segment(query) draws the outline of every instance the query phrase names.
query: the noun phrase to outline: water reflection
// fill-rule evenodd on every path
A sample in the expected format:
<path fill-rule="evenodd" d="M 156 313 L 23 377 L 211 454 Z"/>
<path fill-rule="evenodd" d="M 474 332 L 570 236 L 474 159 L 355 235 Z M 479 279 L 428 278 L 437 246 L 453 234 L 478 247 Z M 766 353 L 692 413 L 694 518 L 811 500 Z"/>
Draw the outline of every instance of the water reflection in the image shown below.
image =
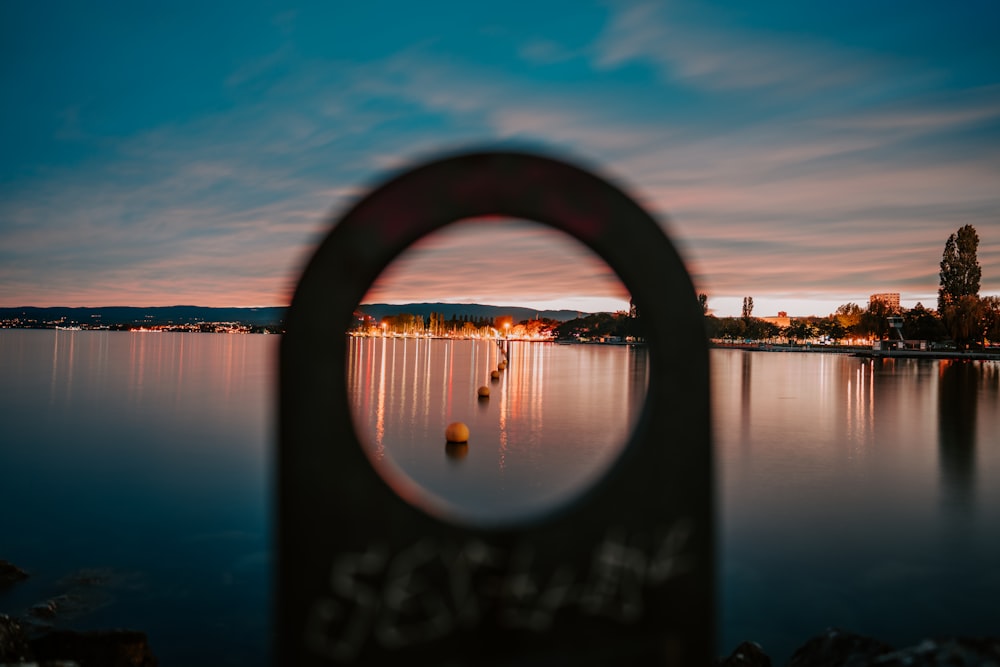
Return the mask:
<path fill-rule="evenodd" d="M 749 443 L 749 437 L 751 418 L 751 411 L 752 359 L 753 355 L 745 352 L 742 356 L 741 370 L 740 397 L 740 415 L 741 433 L 744 443 Z"/>
<path fill-rule="evenodd" d="M 64 577 L 86 568 L 128 577 L 133 584 L 94 589 L 93 594 L 107 599 L 91 613 L 70 619 L 61 609 L 53 622 L 73 626 L 142 628 L 164 665 L 258 664 L 267 651 L 268 608 L 269 491 L 275 346 L 280 337 L 213 334 L 0 329 L 0 555 L 33 571 L 20 592 L 0 596 L 0 613 L 16 614 L 55 593 Z"/>
<path fill-rule="evenodd" d="M 848 442 L 855 443 L 854 454 L 861 454 L 864 449 L 863 444 L 868 441 L 873 430 L 874 410 L 874 361 L 867 361 L 861 363 L 849 373 L 846 388 L 847 393 L 845 422 Z"/>
<path fill-rule="evenodd" d="M 506 352 L 492 340 L 352 337 L 348 342 L 347 387 L 356 429 L 376 467 L 391 480 L 405 479 L 423 490 L 427 511 L 471 520 L 504 521 L 537 514 L 564 502 L 587 487 L 604 472 L 623 447 L 644 403 L 648 377 L 645 347 L 512 342 Z M 445 425 L 455 421 L 467 423 L 472 437 L 466 447 L 446 447 L 441 457 Z M 479 398 L 478 389 L 489 387 L 489 398 Z"/>
<path fill-rule="evenodd" d="M 749 637 L 764 644 L 779 665 L 817 628 L 839 625 L 901 645 L 937 634 L 988 634 L 996 631 L 995 601 L 1000 594 L 996 566 L 1000 553 L 1000 439 L 1000 362 L 944 362 L 926 359 L 872 360 L 837 354 L 789 354 L 716 349 L 712 351 L 713 413 L 722 527 L 720 563 L 724 594 L 722 645 L 728 649 Z"/>
<path fill-rule="evenodd" d="M 253 357 L 259 341 L 238 336 L 203 336 L 196 345 L 192 336 L 178 333 L 167 333 L 53 330 L 26 333 L 22 330 L 4 331 L 5 354 L 16 345 L 23 362 L 37 364 L 36 379 L 46 384 L 47 403 L 52 414 L 56 414 L 67 405 L 81 402 L 106 406 L 105 394 L 123 394 L 123 404 L 134 410 L 143 410 L 150 404 L 185 409 L 193 402 L 206 411 L 213 403 L 227 403 L 242 392 L 240 384 L 248 368 L 255 369 L 261 361 Z"/>
<path fill-rule="evenodd" d="M 828 626 L 841 626 L 903 646 L 937 634 L 992 635 L 997 633 L 996 601 L 1000 596 L 1000 362 L 955 364 L 928 360 L 874 362 L 844 355 L 794 354 L 713 350 L 711 366 L 719 506 L 720 654 L 751 638 L 783 665 L 805 638 Z M 38 568 L 38 582 L 86 566 L 110 566 L 149 574 L 149 589 L 121 595 L 101 619 L 147 629 L 163 664 L 258 664 L 266 650 L 268 517 L 273 398 L 264 389 L 273 385 L 276 336 L 245 336 L 0 330 L 0 507 L 16 509 L 4 514 L 2 557 Z M 574 465 L 591 448 L 595 422 L 625 429 L 630 406 L 640 407 L 645 390 L 645 350 L 529 344 L 514 346 L 510 366 L 484 405 L 474 397 L 493 361 L 486 349 L 469 351 L 470 341 L 387 340 L 351 346 L 350 401 L 373 440 L 380 414 L 385 457 L 481 504 L 499 496 L 500 506 L 516 513 L 518 497 L 547 501 L 553 485 L 586 478 Z M 461 411 L 474 433 L 461 458 L 449 458 L 442 431 L 452 415 Z M 407 391 L 391 393 L 393 345 L 398 368 L 406 345 Z M 427 440 L 396 432 L 395 421 Z M 536 416 L 545 425 L 542 434 L 528 428 Z M 563 427 L 578 434 L 572 442 L 559 437 Z M 536 460 L 549 477 L 529 473 Z M 236 577 L 235 585 L 221 583 L 225 572 Z M 943 502 L 955 492 L 966 502 Z M 573 387 L 582 377 L 590 389 Z"/>
<path fill-rule="evenodd" d="M 970 511 L 974 505 L 975 487 L 977 397 L 980 374 L 980 365 L 974 362 L 954 361 L 942 361 L 939 373 L 938 400 L 939 450 L 942 486 L 946 504 Z"/>
<path fill-rule="evenodd" d="M 384 454 L 383 440 L 385 428 L 385 376 L 386 366 L 385 339 L 383 338 L 381 342 L 382 346 L 381 362 L 379 372 L 380 377 L 376 411 L 375 448 L 375 457 L 380 460 Z"/>
<path fill-rule="evenodd" d="M 459 461 L 467 457 L 468 453 L 468 443 L 459 443 L 447 442 L 445 447 L 446 455 L 450 460 Z"/>

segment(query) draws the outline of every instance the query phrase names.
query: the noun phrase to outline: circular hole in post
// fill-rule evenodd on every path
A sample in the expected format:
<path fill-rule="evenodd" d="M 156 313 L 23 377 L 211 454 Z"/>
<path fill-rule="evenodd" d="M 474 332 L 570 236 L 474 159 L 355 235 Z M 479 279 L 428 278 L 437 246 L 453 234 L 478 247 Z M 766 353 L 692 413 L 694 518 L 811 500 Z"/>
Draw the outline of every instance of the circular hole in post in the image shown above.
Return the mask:
<path fill-rule="evenodd" d="M 404 499 L 433 516 L 466 524 L 493 525 L 521 522 L 545 515 L 571 502 L 597 483 L 623 452 L 645 403 L 648 380 L 648 359 L 638 318 L 622 280 L 594 252 L 565 233 L 534 222 L 504 219 L 478 219 L 456 222 L 418 240 L 383 271 L 358 306 L 348 341 L 346 384 L 352 419 L 365 453 L 381 477 Z"/>

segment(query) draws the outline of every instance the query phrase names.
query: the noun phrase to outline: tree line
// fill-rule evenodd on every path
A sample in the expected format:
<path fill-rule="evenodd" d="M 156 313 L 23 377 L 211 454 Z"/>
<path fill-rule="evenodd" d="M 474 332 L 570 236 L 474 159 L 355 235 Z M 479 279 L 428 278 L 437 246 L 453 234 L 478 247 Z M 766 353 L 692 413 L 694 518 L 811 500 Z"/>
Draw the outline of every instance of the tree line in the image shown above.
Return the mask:
<path fill-rule="evenodd" d="M 902 334 L 905 339 L 944 343 L 949 342 L 959 349 L 981 348 L 1000 340 L 1000 296 L 979 296 L 981 271 L 977 256 L 979 237 L 973 225 L 965 225 L 947 239 L 940 264 L 937 310 L 925 308 L 920 302 L 911 310 L 893 306 L 874 298 L 865 309 L 855 303 L 843 304 L 827 317 L 794 318 L 785 328 L 753 316 L 753 297 L 744 297 L 741 317 L 718 318 L 708 313 L 708 295 L 699 294 L 709 338 L 727 340 L 778 341 L 784 340 L 799 342 L 818 339 L 835 343 L 848 339 L 883 339 L 894 335 L 888 317 L 902 317 Z"/>
<path fill-rule="evenodd" d="M 363 332 L 381 331 L 390 334 L 417 335 L 429 334 L 435 336 L 482 334 L 492 330 L 497 323 L 493 318 L 470 316 L 466 314 L 453 314 L 447 318 L 441 313 L 431 312 L 427 318 L 420 314 L 402 313 L 384 316 L 378 323 L 370 316 L 356 313 L 357 319 L 355 330 Z"/>
<path fill-rule="evenodd" d="M 487 337 L 498 335 L 519 339 L 562 340 L 594 340 L 612 338 L 637 340 L 641 338 L 638 315 L 633 307 L 632 312 L 594 313 L 563 322 L 547 318 L 529 319 L 515 323 L 510 315 L 493 318 L 454 314 L 446 318 L 444 314 L 431 312 L 427 317 L 418 314 L 404 313 L 384 317 L 377 323 L 372 317 L 358 313 L 354 331 L 370 335 L 390 334 L 468 337 L 474 336 Z"/>
<path fill-rule="evenodd" d="M 388 315 L 377 321 L 370 316 L 357 313 L 354 331 L 368 335 L 389 334 L 467 337 L 490 337 L 498 334 L 518 338 L 552 338 L 560 322 L 547 318 L 523 320 L 515 324 L 512 316 L 506 315 L 493 318 L 463 314 L 452 314 L 448 318 L 442 313 L 432 312 L 426 317 L 420 314 L 404 313 Z"/>
<path fill-rule="evenodd" d="M 633 306 L 631 313 L 622 312 L 610 313 L 605 312 L 591 314 L 584 317 L 571 320 L 559 324 L 554 330 L 555 338 L 562 340 L 592 340 L 614 338 L 624 341 L 629 340 L 641 340 L 640 321 L 637 313 Z"/>

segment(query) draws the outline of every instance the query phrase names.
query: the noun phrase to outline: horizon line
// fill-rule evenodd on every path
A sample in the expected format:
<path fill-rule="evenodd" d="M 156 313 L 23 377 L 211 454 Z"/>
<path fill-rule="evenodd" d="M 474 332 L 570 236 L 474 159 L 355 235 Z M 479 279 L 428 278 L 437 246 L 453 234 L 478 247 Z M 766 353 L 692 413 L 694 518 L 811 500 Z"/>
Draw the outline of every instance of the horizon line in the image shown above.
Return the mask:
<path fill-rule="evenodd" d="M 431 305 L 454 306 L 476 306 L 499 309 L 509 308 L 513 309 L 532 310 L 539 312 L 557 312 L 561 311 L 588 314 L 629 312 L 627 308 L 612 310 L 582 310 L 578 308 L 562 307 L 558 308 L 548 307 L 542 308 L 531 306 L 522 306 L 510 304 L 501 305 L 475 302 L 436 302 L 423 301 L 415 302 L 391 303 L 387 302 L 365 303 L 358 304 L 357 308 L 368 306 L 414 306 Z M 11 306 L 0 306 L 2 310 L 33 309 L 56 309 L 89 310 L 120 308 L 143 309 L 178 308 L 194 308 L 220 310 L 224 309 L 238 310 L 287 309 L 291 305 L 279 306 L 201 306 L 193 304 L 176 304 L 164 306 L 144 305 L 139 306 L 131 305 L 96 306 L 60 306 L 56 305 L 44 306 L 27 305 Z M 819 318 L 833 316 L 831 313 L 826 315 L 788 315 L 789 318 Z M 739 318 L 741 315 L 720 315 L 710 308 L 705 314 L 706 316 Z M 754 318 L 779 317 L 776 313 L 772 315 L 753 315 Z"/>

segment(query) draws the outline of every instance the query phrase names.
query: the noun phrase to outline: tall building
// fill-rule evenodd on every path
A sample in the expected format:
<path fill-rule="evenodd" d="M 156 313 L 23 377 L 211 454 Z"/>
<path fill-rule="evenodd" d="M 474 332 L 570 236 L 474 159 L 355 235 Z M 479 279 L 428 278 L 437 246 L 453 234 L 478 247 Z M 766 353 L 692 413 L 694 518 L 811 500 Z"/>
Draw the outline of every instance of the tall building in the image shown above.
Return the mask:
<path fill-rule="evenodd" d="M 889 312 L 898 312 L 900 309 L 900 293 L 882 293 L 870 295 L 869 304 L 869 311 L 875 303 L 881 303 Z"/>

